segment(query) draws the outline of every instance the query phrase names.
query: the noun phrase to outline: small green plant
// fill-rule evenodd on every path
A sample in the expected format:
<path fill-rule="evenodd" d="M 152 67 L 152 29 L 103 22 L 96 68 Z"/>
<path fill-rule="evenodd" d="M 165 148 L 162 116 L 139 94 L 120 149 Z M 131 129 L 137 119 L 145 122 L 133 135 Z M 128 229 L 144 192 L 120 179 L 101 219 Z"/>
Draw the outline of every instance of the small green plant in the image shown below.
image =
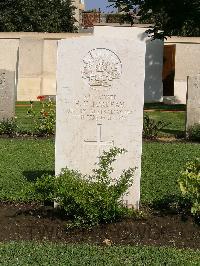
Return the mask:
<path fill-rule="evenodd" d="M 56 113 L 55 109 L 56 111 L 55 103 L 50 100 L 48 101 L 44 101 L 44 97 L 42 96 L 38 96 L 38 99 L 40 99 L 41 105 L 41 109 L 39 112 L 34 109 L 33 103 L 31 100 L 31 108 L 27 111 L 27 115 L 32 119 L 34 126 L 34 134 L 38 135 L 39 136 L 46 136 L 55 134 Z"/>
<path fill-rule="evenodd" d="M 8 119 L 6 120 L 0 121 L 0 135 L 5 135 L 3 134 L 11 136 L 15 135 L 18 131 L 18 127 L 17 125 L 16 118 L 10 118 L 12 119 Z"/>
<path fill-rule="evenodd" d="M 181 175 L 179 179 L 178 180 L 179 186 L 182 193 L 185 198 L 189 199 L 192 205 L 191 212 L 194 215 L 200 216 L 200 160 L 199 158 L 192 162 L 187 163 L 185 168 L 184 171 L 181 172 Z"/>
<path fill-rule="evenodd" d="M 100 157 L 98 165 L 98 169 L 93 170 L 93 176 L 84 176 L 80 173 L 67 168 L 62 171 L 60 175 L 56 177 L 50 176 L 44 176 L 40 179 L 37 180 L 34 186 L 34 193 L 41 195 L 40 198 L 44 200 L 56 200 L 60 207 L 62 207 L 73 222 L 73 225 L 82 226 L 88 226 L 96 225 L 100 223 L 105 223 L 112 222 L 119 218 L 123 217 L 133 211 L 125 207 L 122 202 L 122 198 L 132 184 L 135 169 L 129 168 L 128 170 L 124 170 L 117 180 L 113 180 L 111 175 L 114 170 L 111 164 L 116 160 L 116 156 L 124 153 L 125 149 L 113 148 L 109 152 L 105 152 Z"/>
<path fill-rule="evenodd" d="M 187 130 L 187 138 L 190 140 L 196 141 L 200 141 L 200 124 L 196 124 L 192 126 Z"/>
<path fill-rule="evenodd" d="M 168 125 L 170 124 L 163 121 L 155 121 L 155 120 L 150 118 L 147 114 L 144 115 L 143 130 L 143 137 L 146 139 L 156 139 L 158 136 L 159 131 L 161 130 Z"/>

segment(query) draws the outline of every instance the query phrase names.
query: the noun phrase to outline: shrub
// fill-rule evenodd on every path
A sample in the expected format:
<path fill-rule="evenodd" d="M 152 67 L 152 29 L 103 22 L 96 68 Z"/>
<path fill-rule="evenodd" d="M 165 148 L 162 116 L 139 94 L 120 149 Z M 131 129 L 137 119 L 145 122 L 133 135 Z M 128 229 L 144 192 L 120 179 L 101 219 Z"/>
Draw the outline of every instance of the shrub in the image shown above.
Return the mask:
<path fill-rule="evenodd" d="M 46 136 L 50 135 L 55 134 L 56 113 L 56 108 L 55 103 L 50 100 L 48 101 L 44 101 L 44 97 L 42 96 L 38 96 L 38 99 L 40 99 L 41 105 L 41 110 L 39 111 L 35 110 L 33 104 L 33 102 L 31 102 L 31 107 L 27 112 L 28 116 L 31 118 L 32 118 L 34 126 L 34 133 L 39 136 Z"/>
<path fill-rule="evenodd" d="M 191 213 L 195 215 L 200 216 L 200 159 L 197 159 L 193 162 L 191 162 L 187 163 L 185 168 L 184 171 L 181 172 L 181 175 L 179 179 L 178 180 L 180 189 L 182 193 L 191 203 L 192 204 Z"/>
<path fill-rule="evenodd" d="M 72 5 L 72 1 L 68 0 L 36 0 L 5 0 L 0 2 L 0 32 L 18 32 L 22 31 L 27 32 L 72 32 L 76 30 L 74 26 L 75 19 L 73 15 L 74 13 L 74 8 Z"/>
<path fill-rule="evenodd" d="M 168 125 L 170 124 L 163 121 L 155 121 L 155 120 L 150 118 L 147 114 L 144 115 L 143 130 L 143 137 L 147 139 L 156 139 L 158 136 L 159 131 Z"/>
<path fill-rule="evenodd" d="M 9 119 L 1 121 L 0 122 L 0 135 L 5 135 L 3 134 L 11 136 L 16 134 L 18 130 L 18 128 L 17 123 L 15 118 L 11 118 L 13 119 Z"/>
<path fill-rule="evenodd" d="M 187 130 L 187 138 L 191 140 L 198 141 L 200 141 L 200 124 L 196 124 L 192 126 Z"/>
<path fill-rule="evenodd" d="M 58 177 L 46 176 L 39 180 L 38 178 L 34 186 L 34 193 L 40 194 L 43 200 L 56 199 L 57 203 L 66 211 L 66 213 L 72 220 L 75 225 L 90 226 L 114 221 L 119 218 L 129 214 L 131 211 L 122 204 L 122 197 L 131 185 L 133 180 L 134 169 L 130 168 L 128 170 L 124 170 L 117 181 L 112 179 L 111 174 L 114 170 L 111 165 L 116 160 L 116 156 L 125 152 L 125 149 L 113 148 L 108 152 L 104 152 L 99 161 L 98 165 L 98 169 L 93 170 L 93 176 L 85 176 L 78 172 L 67 168 L 63 170 Z"/>

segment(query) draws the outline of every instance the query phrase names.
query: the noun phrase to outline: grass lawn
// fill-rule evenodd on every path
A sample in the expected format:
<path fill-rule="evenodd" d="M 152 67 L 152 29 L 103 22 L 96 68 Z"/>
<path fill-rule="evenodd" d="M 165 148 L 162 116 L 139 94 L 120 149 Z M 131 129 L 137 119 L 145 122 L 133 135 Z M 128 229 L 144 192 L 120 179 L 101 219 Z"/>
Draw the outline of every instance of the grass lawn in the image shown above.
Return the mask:
<path fill-rule="evenodd" d="M 200 265 L 200 251 L 188 250 L 180 250 L 173 248 L 165 248 L 138 246 L 133 247 L 129 246 L 116 246 L 106 247 L 83 245 L 70 245 L 46 243 L 28 242 L 13 242 L 9 243 L 0 243 L 0 265 L 6 266 L 13 265 L 110 265 L 196 265 Z M 31 196 L 28 192 L 31 185 L 36 179 L 44 174 L 54 174 L 54 139 L 0 139 L 0 201 L 24 201 L 26 202 L 38 200 L 33 196 Z M 149 142 L 143 142 L 141 195 L 143 204 L 155 203 L 159 203 L 172 200 L 180 195 L 177 180 L 179 174 L 186 162 L 192 160 L 196 157 L 200 157 L 200 144 L 179 142 L 173 143 Z M 165 107 L 159 104 L 146 106 L 149 109 L 157 109 L 158 111 L 147 113 L 153 118 L 157 120 L 162 120 L 172 123 L 161 133 L 166 135 L 184 133 L 185 112 L 160 112 L 164 109 L 170 110 L 171 107 Z M 20 106 L 16 108 L 16 114 L 20 128 L 24 130 L 29 130 L 33 128 L 31 120 L 26 117 L 28 106 Z M 178 106 L 178 110 L 184 110 L 186 106 Z M 35 106 L 39 111 L 39 102 Z"/>
<path fill-rule="evenodd" d="M 177 184 L 177 180 L 180 172 L 183 168 L 186 163 L 187 162 L 192 160 L 196 157 L 200 156 L 200 144 L 182 143 L 165 143 L 149 142 L 145 142 L 143 146 L 142 167 L 142 189 L 141 193 L 142 197 L 142 203 L 148 203 L 154 201 L 159 201 L 165 199 L 172 199 L 172 196 L 179 196 L 179 189 Z"/>
<path fill-rule="evenodd" d="M 39 140 L 32 140 L 4 139 L 0 139 L 0 156 L 1 160 L 0 169 L 0 200 L 32 200 L 25 196 L 25 192 L 29 186 L 36 178 L 44 173 L 54 173 L 54 140 L 47 139 Z"/>
<path fill-rule="evenodd" d="M 28 189 L 30 185 L 36 178 L 41 176 L 46 173 L 54 174 L 54 140 L 49 139 L 37 140 L 27 140 L 0 139 L 0 155 L 1 161 L 0 170 L 0 200 L 23 200 L 28 201 L 33 200 L 30 196 L 25 193 Z M 168 143 L 144 142 L 143 148 L 142 169 L 142 202 L 147 203 L 176 195 L 179 193 L 176 181 L 179 176 L 179 173 L 187 161 L 191 160 L 200 155 L 200 145 L 187 143 Z"/>
<path fill-rule="evenodd" d="M 16 105 L 16 112 L 17 122 L 20 129 L 24 131 L 31 130 L 33 130 L 34 125 L 33 124 L 31 119 L 27 116 L 27 112 L 30 107 L 30 102 L 17 102 Z M 39 102 L 34 102 L 34 107 L 36 111 L 40 111 L 41 109 L 41 103 Z"/>
<path fill-rule="evenodd" d="M 93 266 L 96 265 L 100 266 L 107 265 L 112 265 L 117 266 L 124 265 L 128 266 L 129 265 L 181 265 L 199 265 L 200 257 L 200 251 L 184 250 L 178 250 L 171 248 L 141 247 L 103 247 L 84 245 L 73 245 L 53 244 L 25 243 L 20 243 L 0 244 L 0 265 L 4 266 L 15 265 L 25 266 L 26 265 L 75 265 L 89 265 Z"/>
<path fill-rule="evenodd" d="M 170 135 L 180 136 L 184 137 L 185 131 L 185 125 L 186 113 L 184 112 L 168 112 L 156 111 L 154 112 L 147 112 L 147 113 L 150 117 L 151 118 L 156 120 L 157 121 L 161 120 L 168 124 L 164 129 L 163 128 L 159 134 L 159 135 L 163 135 L 165 136 L 167 135 L 172 136 Z"/>

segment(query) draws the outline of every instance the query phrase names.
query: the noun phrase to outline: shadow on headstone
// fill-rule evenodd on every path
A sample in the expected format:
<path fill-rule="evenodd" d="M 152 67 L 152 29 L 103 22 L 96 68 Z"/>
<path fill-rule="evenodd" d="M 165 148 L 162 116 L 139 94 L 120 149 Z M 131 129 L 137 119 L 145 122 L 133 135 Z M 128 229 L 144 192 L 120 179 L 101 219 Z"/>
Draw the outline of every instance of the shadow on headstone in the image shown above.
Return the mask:
<path fill-rule="evenodd" d="M 145 79 L 144 92 L 145 102 L 158 102 L 162 101 L 163 95 L 162 71 L 163 67 L 163 41 L 159 40 L 147 40 L 146 45 L 145 67 Z"/>

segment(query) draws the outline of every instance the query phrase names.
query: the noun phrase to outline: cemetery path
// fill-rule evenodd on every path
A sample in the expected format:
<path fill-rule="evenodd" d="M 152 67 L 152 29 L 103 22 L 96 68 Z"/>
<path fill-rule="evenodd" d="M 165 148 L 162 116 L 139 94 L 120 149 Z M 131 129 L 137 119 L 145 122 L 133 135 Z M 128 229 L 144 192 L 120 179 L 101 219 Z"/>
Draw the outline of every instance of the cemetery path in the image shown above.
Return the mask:
<path fill-rule="evenodd" d="M 85 243 L 101 245 L 105 243 L 109 245 L 112 243 L 115 245 L 143 245 L 166 246 L 170 246 L 180 248 L 191 248 L 195 249 L 200 248 L 200 225 L 194 222 L 190 216 L 182 216 L 179 214 L 163 215 L 155 214 L 151 214 L 148 218 L 139 220 L 131 219 L 111 224 L 97 226 L 90 229 L 66 229 L 66 217 L 51 207 L 44 207 L 34 204 L 22 204 L 0 203 L 0 242 L 28 240 L 45 241 L 72 243 Z"/>

